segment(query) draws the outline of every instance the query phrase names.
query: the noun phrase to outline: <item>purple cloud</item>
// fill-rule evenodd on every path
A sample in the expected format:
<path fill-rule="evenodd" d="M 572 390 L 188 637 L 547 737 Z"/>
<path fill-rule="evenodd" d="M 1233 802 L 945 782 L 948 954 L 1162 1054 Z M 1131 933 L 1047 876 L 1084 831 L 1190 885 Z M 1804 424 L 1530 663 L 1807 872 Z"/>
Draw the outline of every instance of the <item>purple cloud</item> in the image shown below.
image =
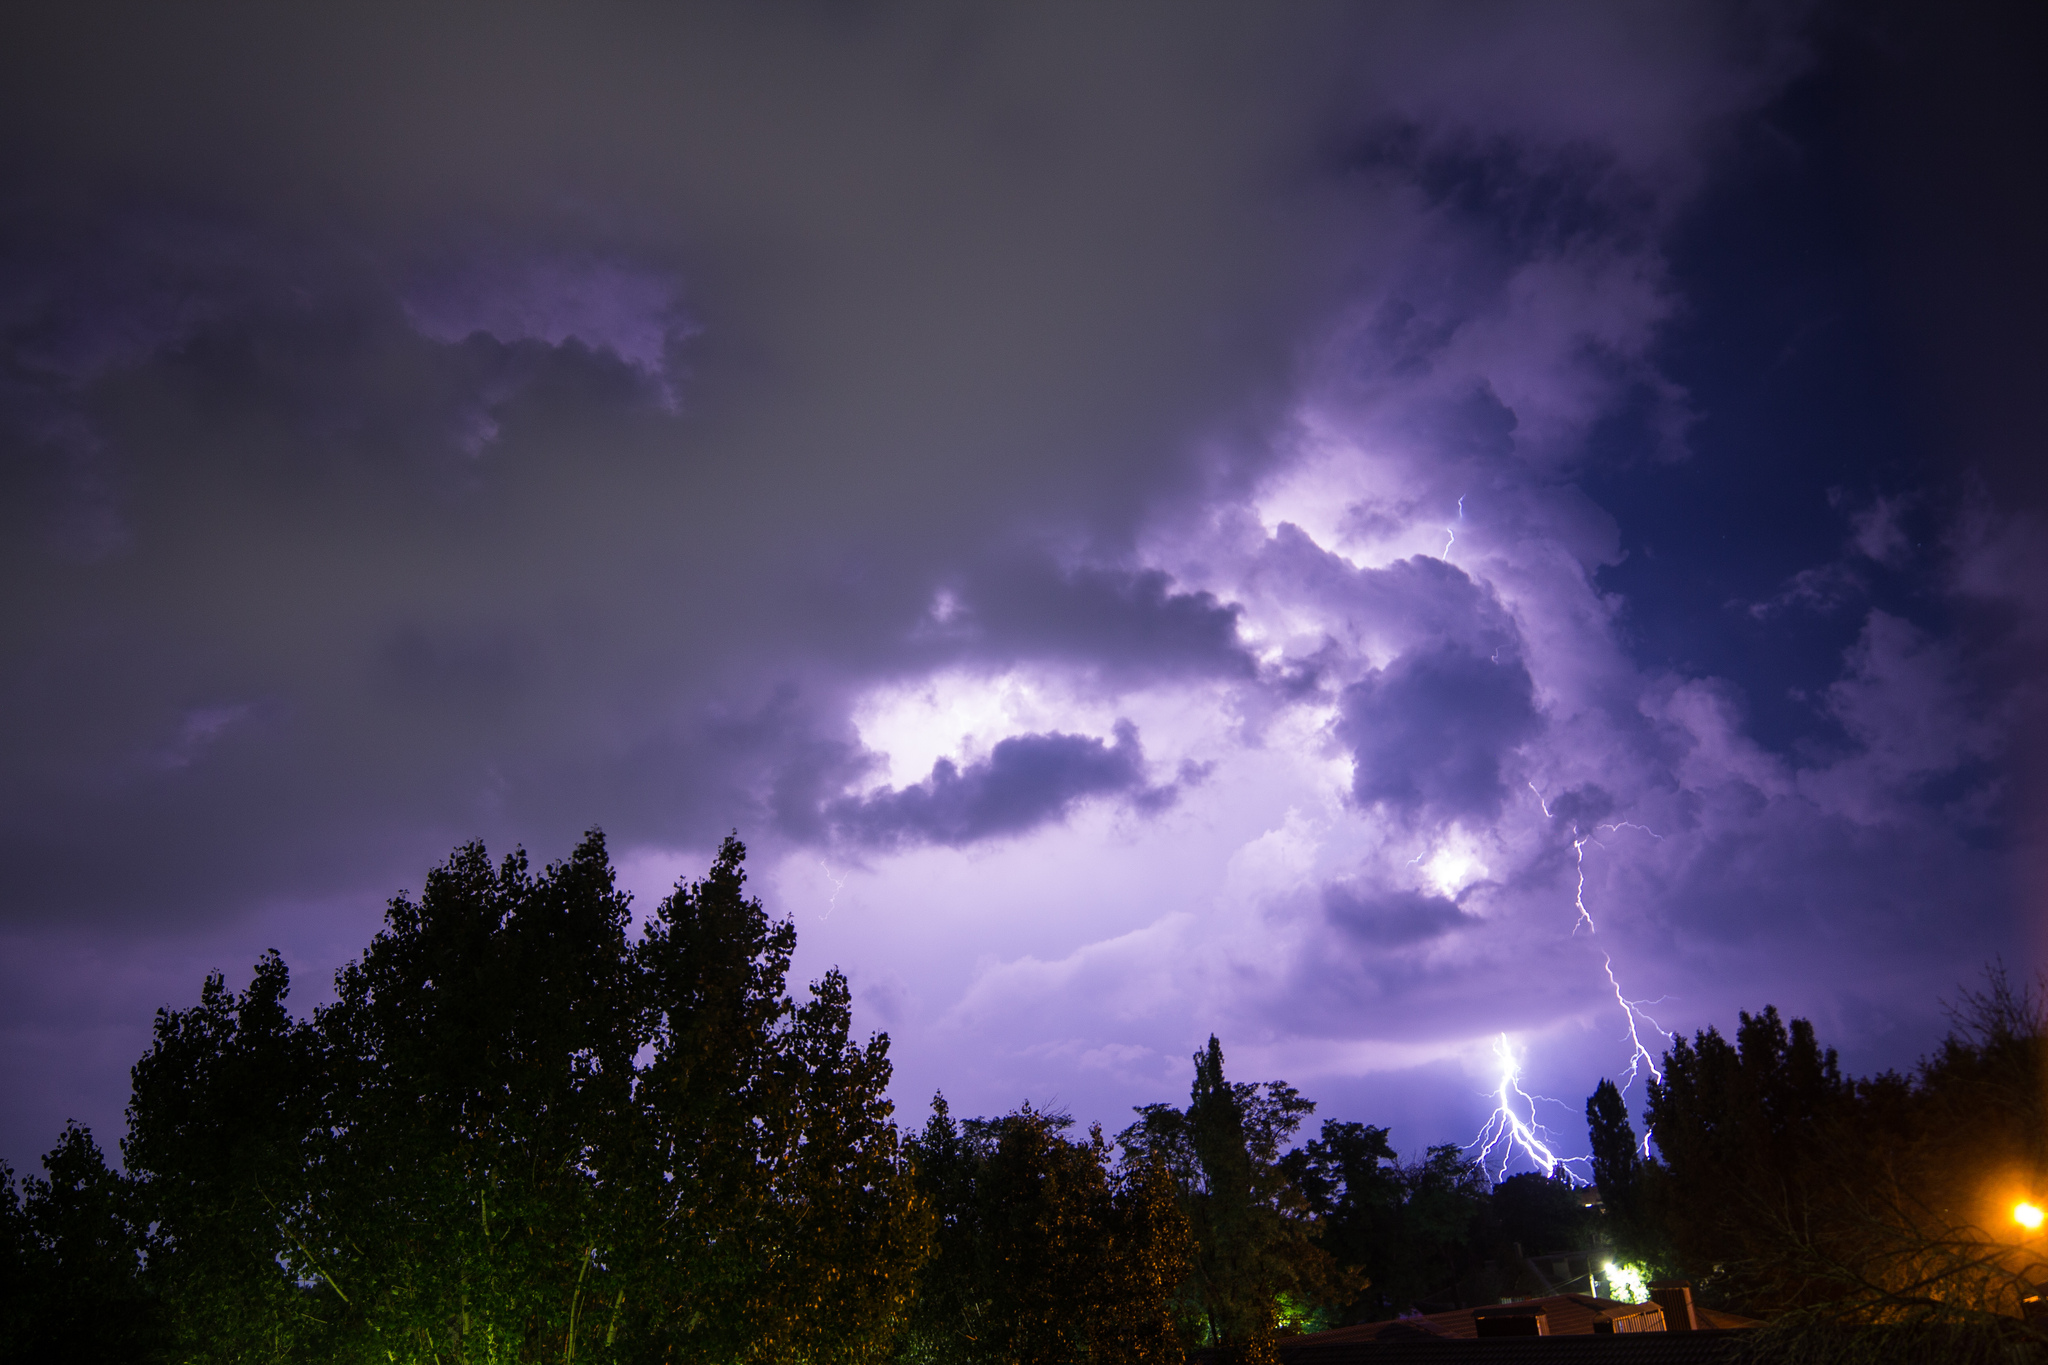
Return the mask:
<path fill-rule="evenodd" d="M 1844 415 L 1903 429 L 1881 383 L 1844 360 L 1852 411 L 1752 411 L 1753 391 L 1806 392 L 1791 351 L 1857 329 L 1754 270 L 1740 243 L 1810 240 L 1730 204 L 1812 142 L 1774 101 L 1813 49 L 1794 14 L 1506 3 L 1453 23 L 1438 6 L 1120 10 L 1080 44 L 1057 9 L 992 5 L 947 22 L 650 11 L 605 23 L 509 16 L 480 48 L 473 24 L 425 15 L 397 67 L 353 17 L 277 9 L 224 49 L 191 26 L 142 24 L 0 50 L 0 135 L 22 176 L 0 222 L 0 577 L 10 628 L 0 643 L 2 1091 L 33 1096 L 0 1139 L 17 1166 L 72 1112 L 110 1128 L 154 1009 L 276 943 L 308 984 L 360 949 L 384 897 L 470 837 L 552 856 L 601 823 L 645 904 L 738 826 L 770 904 L 801 922 L 804 967 L 847 966 L 869 1023 L 890 1027 L 906 1105 L 942 1086 L 968 1111 L 1055 1097 L 1085 1117 L 1184 1092 L 1186 1052 L 1219 1029 L 1243 1075 L 1281 1075 L 1414 1143 L 1468 1136 L 1506 1030 L 1543 1091 L 1570 1097 L 1627 1061 L 1619 987 L 1674 1029 L 1774 1001 L 1840 1027 L 1886 1065 L 1913 1055 L 1902 1009 L 2020 941 L 2031 700 L 2048 617 L 2039 521 L 2023 510 L 1844 473 Z M 1806 486 L 1759 466 L 1731 493 L 1731 410 L 1773 430 L 1813 432 Z M 1834 525 L 1743 581 L 1774 512 L 1846 482 Z M 1811 628 L 1797 697 L 1751 665 Z M 1702 343 L 1699 319 L 1732 300 L 1750 332 Z M 1765 699 L 1811 724 L 1789 739 L 1755 719 Z M 1714 580 L 1709 624 L 1685 616 L 1685 582 Z"/>
<path fill-rule="evenodd" d="M 555 348 L 574 340 L 591 349 L 607 351 L 645 375 L 658 378 L 667 371 L 671 348 L 696 330 L 681 311 L 679 281 L 660 271 L 591 255 L 552 253 L 511 256 L 495 253 L 422 274 L 403 294 L 403 312 L 422 335 L 451 346 L 481 334 L 507 346 L 533 340 Z"/>
<path fill-rule="evenodd" d="M 1256 667 L 1236 633 L 1243 607 L 1220 601 L 1213 592 L 1183 589 L 1162 569 L 1085 565 L 1063 572 L 1048 559 L 1019 557 L 983 565 L 956 590 L 945 594 L 924 626 L 930 637 L 964 648 L 977 657 L 1066 661 L 1133 680 L 1147 676 L 1250 678 Z"/>
<path fill-rule="evenodd" d="M 1125 794 L 1139 811 L 1157 811 L 1173 801 L 1175 788 L 1146 786 L 1143 755 L 1135 725 L 1120 720 L 1110 745 L 1095 737 L 1061 733 L 1022 735 L 997 742 L 986 759 L 961 768 L 950 759 L 937 760 L 927 780 L 914 786 L 835 801 L 828 809 L 828 819 L 840 837 L 856 843 L 884 847 L 921 842 L 956 847 L 1023 833 L 1063 817 L 1079 800 Z"/>
<path fill-rule="evenodd" d="M 1321 897 L 1323 911 L 1335 929 L 1372 947 L 1400 947 L 1426 942 L 1481 923 L 1476 917 L 1465 914 L 1451 898 L 1414 891 L 1402 891 L 1340 883 L 1324 886 Z"/>
<path fill-rule="evenodd" d="M 1497 816 L 1508 791 L 1503 769 L 1511 752 L 1539 730 L 1530 676 L 1518 658 L 1480 655 L 1458 645 L 1442 644 L 1411 651 L 1344 690 L 1337 730 L 1357 763 L 1350 790 L 1361 805 L 1388 807 L 1409 816 L 1426 813 L 1440 819 L 1486 820 Z"/>

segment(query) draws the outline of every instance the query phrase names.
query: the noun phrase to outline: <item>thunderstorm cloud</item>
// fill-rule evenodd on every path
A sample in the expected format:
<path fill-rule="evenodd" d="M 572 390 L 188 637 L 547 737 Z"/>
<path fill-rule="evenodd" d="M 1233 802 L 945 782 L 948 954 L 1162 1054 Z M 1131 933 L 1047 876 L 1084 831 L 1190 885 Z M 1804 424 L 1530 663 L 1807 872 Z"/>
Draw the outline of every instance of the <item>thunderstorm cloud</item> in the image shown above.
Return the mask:
<path fill-rule="evenodd" d="M 1695 1029 L 1767 1003 L 1812 1018 L 1855 1068 L 1909 1065 L 1982 963 L 2038 956 L 2048 610 L 2037 376 L 2047 359 L 2031 132 L 1999 114 L 2000 30 L 1847 6 L 1487 4 L 681 7 L 24 7 L 0 23 L 0 863 L 0 1155 L 21 1168 L 77 1116 L 110 1145 L 153 1012 L 278 946 L 307 1009 L 374 930 L 384 902 L 462 841 L 553 859 L 599 824 L 643 912 L 737 829 L 769 908 L 797 921 L 801 970 L 847 969 L 864 1025 L 889 1029 L 905 1115 L 941 1086 L 964 1113 L 1055 1102 L 1091 1120 L 1185 1093 L 1187 1054 L 1216 1031 L 1243 1079 L 1277 1075 L 1410 1150 L 1476 1130 L 1505 1032 L 1544 1091 L 1571 1099 L 1627 1066 L 1628 999 L 1666 1029 Z"/>

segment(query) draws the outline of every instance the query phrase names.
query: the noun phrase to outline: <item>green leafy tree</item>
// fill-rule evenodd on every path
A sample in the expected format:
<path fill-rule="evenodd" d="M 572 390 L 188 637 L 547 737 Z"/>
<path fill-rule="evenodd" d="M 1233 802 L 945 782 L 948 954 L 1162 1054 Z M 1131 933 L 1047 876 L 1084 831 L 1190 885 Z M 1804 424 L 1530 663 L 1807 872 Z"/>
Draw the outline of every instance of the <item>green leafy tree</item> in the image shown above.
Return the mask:
<path fill-rule="evenodd" d="M 885 1355 L 907 1312 L 915 1269 L 929 1252 L 929 1213 L 900 1151 L 884 1093 L 890 1074 L 883 1035 L 864 1047 L 850 1041 L 850 996 L 844 976 L 830 972 L 800 1005 L 784 989 L 796 932 L 744 894 L 743 847 L 729 838 L 708 877 L 665 900 L 635 955 L 649 990 L 652 1059 L 645 1072 L 634 1145 L 642 1155 L 630 1193 L 650 1251 L 636 1300 L 688 1355 L 741 1360 L 867 1360 Z"/>
<path fill-rule="evenodd" d="M 1511 1176 L 1493 1186 L 1491 1193 L 1491 1211 L 1500 1236 L 1511 1248 L 1519 1245 L 1528 1256 L 1551 1251 L 1584 1249 L 1592 1244 L 1595 1234 L 1594 1220 L 1581 1199 L 1579 1189 L 1560 1173 L 1527 1172 Z"/>
<path fill-rule="evenodd" d="M 938 1254 L 927 1269 L 903 1359 L 918 1362 L 1028 1362 L 1138 1365 L 1182 1359 L 1173 1299 L 1187 1274 L 1191 1240 L 1163 1163 L 1117 1166 L 1098 1126 L 1081 1142 L 1064 1136 L 1069 1119 L 1024 1108 L 1009 1116 L 955 1125 L 941 1096 L 914 1147 L 919 1179 L 938 1216 Z"/>
<path fill-rule="evenodd" d="M 1129 1160 L 1158 1162 L 1175 1177 L 1196 1243 L 1193 1271 L 1183 1292 L 1183 1310 L 1197 1325 L 1199 1339 L 1245 1361 L 1275 1360 L 1273 1342 L 1289 1304 L 1313 1310 L 1340 1307 L 1355 1298 L 1361 1276 L 1336 1262 L 1316 1241 L 1314 1216 L 1281 1151 L 1315 1105 L 1283 1082 L 1233 1083 L 1226 1078 L 1221 1043 L 1212 1036 L 1205 1051 L 1195 1054 L 1195 1075 L 1186 1111 L 1159 1103 L 1139 1108 L 1140 1120 L 1118 1136 Z"/>
<path fill-rule="evenodd" d="M 520 853 L 494 867 L 480 845 L 471 844 L 429 875 L 420 899 L 395 898 L 370 949 L 337 978 L 337 1001 L 318 1016 L 330 1074 L 333 1123 L 315 1135 L 313 1181 L 291 1259 L 297 1273 L 332 1290 L 352 1348 L 367 1355 L 478 1360 L 572 1353 L 607 1326 L 589 1322 L 585 1302 L 617 1298 L 611 1270 L 628 1250 L 610 1237 L 623 1194 L 621 1136 L 632 1094 L 639 1008 L 626 942 L 627 900 L 615 889 L 601 838 L 592 835 L 566 860 L 535 877 Z"/>
<path fill-rule="evenodd" d="M 1320 1242 L 1338 1264 L 1357 1268 L 1366 1281 L 1338 1315 L 1346 1322 L 1383 1320 L 1398 1315 L 1473 1272 L 1480 1258 L 1474 1241 L 1487 1206 L 1488 1186 L 1484 1173 L 1462 1148 L 1448 1144 L 1430 1148 L 1421 1161 L 1400 1163 L 1385 1129 L 1358 1122 L 1325 1121 L 1320 1134 L 1285 1158 L 1318 1221 Z"/>
<path fill-rule="evenodd" d="M 1646 1214 L 1644 1202 L 1644 1156 L 1621 1092 L 1610 1079 L 1602 1079 L 1586 1103 L 1592 1171 L 1605 1213 L 1605 1227 L 1618 1252 L 1627 1259 L 1661 1269 L 1671 1257 Z"/>
<path fill-rule="evenodd" d="M 198 1007 L 158 1012 L 152 1049 L 135 1065 L 124 1160 L 150 1222 L 147 1256 L 151 1286 L 164 1308 L 173 1354 L 228 1361 L 284 1359 L 328 1345 L 333 1312 L 285 1266 L 302 1255 L 293 1240 L 295 1222 L 305 1218 L 308 1143 L 325 1118 L 324 1059 L 317 1031 L 287 1012 L 288 972 L 274 951 L 259 961 L 247 991 L 236 997 L 217 973 L 206 978 Z"/>
<path fill-rule="evenodd" d="M 21 1350 L 17 1343 L 24 1342 L 29 1331 L 30 1293 L 29 1275 L 32 1252 L 31 1232 L 22 1208 L 14 1170 L 5 1162 L 0 1160 L 0 1362 L 20 1358 Z"/>
<path fill-rule="evenodd" d="M 272 954 L 239 997 L 210 977 L 197 1008 L 161 1014 L 152 1050 L 137 1066 L 127 1146 L 138 1225 L 151 1227 L 143 1286 L 166 1307 L 178 1359 L 445 1362 L 710 1359 L 866 1361 L 888 1354 L 928 1242 L 926 1217 L 889 1117 L 887 1038 L 853 1042 L 846 981 L 830 972 L 799 1002 L 784 987 L 795 934 L 744 893 L 743 846 L 729 838 L 705 881 L 677 887 L 636 942 L 600 836 L 592 832 L 566 861 L 534 873 L 521 853 L 495 864 L 473 844 L 430 873 L 420 898 L 397 897 L 364 957 L 338 974 L 336 1002 L 305 1023 L 286 1012 L 287 972 Z M 31 1182 L 20 1214 L 31 1261 L 74 1243 L 50 1232 L 57 1166 L 48 1187 Z M 68 1134 L 62 1191 L 123 1190 Z"/>
<path fill-rule="evenodd" d="M 72 1122 L 42 1161 L 44 1175 L 25 1178 L 17 1201 L 9 1170 L 0 1221 L 7 1235 L 4 1325 L 9 1335 L 0 1344 L 0 1359 L 118 1365 L 153 1359 L 163 1342 L 158 1304 L 141 1278 L 143 1234 L 129 1183 L 108 1165 L 88 1130 Z"/>
<path fill-rule="evenodd" d="M 1609 1216 L 1621 1224 L 1631 1223 L 1639 1216 L 1641 1153 L 1624 1099 L 1612 1081 L 1603 1077 L 1586 1103 L 1593 1178 Z"/>
<path fill-rule="evenodd" d="M 1710 1026 L 1689 1042 L 1679 1037 L 1665 1054 L 1663 1079 L 1649 1082 L 1647 1116 L 1662 1160 L 1642 1172 L 1647 1203 L 1684 1266 L 1708 1293 L 1744 1306 L 1755 1306 L 1773 1254 L 1774 1229 L 1806 1222 L 1816 1177 L 1833 1156 L 1828 1145 L 1854 1089 L 1841 1078 L 1835 1052 L 1819 1045 L 1809 1021 L 1793 1020 L 1789 1029 L 1772 1006 L 1754 1016 L 1743 1012 L 1733 1045 Z"/>
<path fill-rule="evenodd" d="M 1662 1160 L 1644 1169 L 1649 1212 L 1664 1223 L 1683 1268 L 1741 1307 L 1825 1327 L 1860 1324 L 1884 1329 L 1886 1341 L 1907 1342 L 1914 1332 L 2026 1334 L 2048 1347 L 2048 1335 L 2019 1323 L 2020 1300 L 2048 1277 L 2048 1250 L 2011 1219 L 2015 1202 L 2048 1189 L 2048 1011 L 1994 968 L 1986 990 L 1964 993 L 1948 1038 L 1912 1072 L 1848 1081 L 1802 1020 L 1785 1029 L 1773 1010 L 1744 1017 L 1733 1048 L 1708 1031 L 1668 1052 L 1665 1080 L 1651 1091 L 1650 1119 Z"/>

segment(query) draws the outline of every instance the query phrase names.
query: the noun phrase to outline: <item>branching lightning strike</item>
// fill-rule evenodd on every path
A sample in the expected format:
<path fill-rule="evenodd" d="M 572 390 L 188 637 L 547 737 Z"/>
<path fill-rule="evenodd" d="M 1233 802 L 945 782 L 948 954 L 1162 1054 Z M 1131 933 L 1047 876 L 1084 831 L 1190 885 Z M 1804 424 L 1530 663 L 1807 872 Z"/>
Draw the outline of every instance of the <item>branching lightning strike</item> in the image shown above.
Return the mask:
<path fill-rule="evenodd" d="M 1468 1149 L 1477 1148 L 1482 1169 L 1490 1159 L 1497 1161 L 1496 1179 L 1504 1178 L 1508 1161 L 1518 1152 L 1549 1177 L 1561 1170 L 1570 1178 L 1585 1179 L 1574 1167 L 1588 1158 L 1556 1156 L 1536 1118 L 1536 1102 L 1544 1097 L 1531 1095 L 1521 1084 L 1521 1063 L 1504 1032 L 1493 1047 L 1501 1066 L 1494 1111 Z M 1621 1088 L 1624 1094 L 1645 1069 L 1659 1082 L 1663 1078 L 1655 1055 L 1643 1040 L 1643 1025 L 1668 1042 L 1674 1036 L 1645 1011 L 1644 1006 L 1657 1002 L 1632 1000 L 1626 996 L 1613 969 L 1611 955 L 1602 952 L 1604 970 L 1626 1022 L 1626 1039 L 1631 1049 L 1628 1073 Z M 1646 826 L 1629 820 L 1596 825 L 1590 833 L 1582 831 L 1575 821 L 1571 826 L 1576 875 L 1574 937 L 1582 927 L 1590 936 L 1598 931 L 1586 903 L 1584 854 L 1587 843 L 1598 843 L 1597 834 L 1632 828 L 1660 841 L 1663 836 Z M 1541 791 L 1530 781 L 1529 785 L 1547 819 L 1556 819 Z M 1524 1120 L 1515 1101 L 1525 1104 L 1529 1116 Z M 1651 1136 L 1646 1131 L 1643 1141 L 1646 1154 Z"/>
<path fill-rule="evenodd" d="M 821 860 L 819 865 L 834 888 L 828 900 L 827 910 L 820 916 L 821 921 L 828 918 L 836 906 L 837 898 L 851 873 L 835 875 L 830 867 Z"/>
<path fill-rule="evenodd" d="M 1504 1032 L 1496 1040 L 1493 1051 L 1500 1064 L 1500 1076 L 1496 1091 L 1497 1107 L 1468 1150 L 1478 1147 L 1478 1160 L 1483 1170 L 1493 1160 L 1495 1181 L 1505 1178 L 1508 1163 L 1518 1151 L 1550 1177 L 1561 1171 L 1582 1183 L 1587 1177 L 1576 1168 L 1588 1163 L 1588 1157 L 1559 1157 L 1549 1145 L 1548 1132 L 1537 1118 L 1537 1101 L 1562 1103 L 1529 1093 L 1521 1084 L 1521 1062 Z M 1526 1119 L 1518 1110 L 1517 1101 L 1528 1110 Z"/>
<path fill-rule="evenodd" d="M 1603 952 L 1603 964 L 1617 1003 L 1621 1006 L 1627 1021 L 1627 1034 L 1632 1050 L 1627 1077 L 1620 1088 L 1624 1096 L 1641 1071 L 1647 1070 L 1654 1079 L 1661 1082 L 1663 1077 L 1655 1056 L 1642 1040 L 1639 1025 L 1645 1023 L 1668 1044 L 1674 1036 L 1644 1011 L 1643 1005 L 1659 1003 L 1655 1001 L 1634 1001 L 1625 997 L 1613 970 L 1610 956 Z"/>

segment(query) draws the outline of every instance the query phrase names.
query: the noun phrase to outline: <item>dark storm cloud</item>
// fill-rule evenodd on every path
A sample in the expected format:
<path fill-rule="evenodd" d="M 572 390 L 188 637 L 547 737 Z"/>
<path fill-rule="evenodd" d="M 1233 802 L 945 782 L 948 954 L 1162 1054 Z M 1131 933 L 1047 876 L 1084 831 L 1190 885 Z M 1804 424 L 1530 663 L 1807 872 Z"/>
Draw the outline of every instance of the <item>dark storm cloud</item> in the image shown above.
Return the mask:
<path fill-rule="evenodd" d="M 1483 655 L 1449 643 L 1416 648 L 1344 690 L 1337 732 L 1356 760 L 1351 793 L 1364 806 L 1383 805 L 1410 816 L 1426 813 L 1441 819 L 1484 820 L 1498 814 L 1507 789 L 1502 771 L 1510 751 L 1536 734 L 1540 726 L 1529 673 L 1518 658 Z"/>
<path fill-rule="evenodd" d="M 1277 580 L 1325 608 L 1357 639 L 1392 641 L 1399 647 L 1422 641 L 1454 641 L 1471 650 L 1486 653 L 1516 649 L 1516 628 L 1496 596 L 1458 567 L 1436 556 L 1414 555 L 1379 567 L 1357 568 L 1338 555 L 1319 546 L 1297 527 L 1283 523 L 1260 551 L 1252 580 L 1254 584 Z"/>
<path fill-rule="evenodd" d="M 1046 557 L 1012 557 L 979 567 L 958 589 L 945 591 L 920 630 L 931 639 L 958 643 L 963 652 L 982 660 L 1031 659 L 1068 662 L 1130 681 L 1149 676 L 1250 678 L 1257 668 L 1236 633 L 1242 607 L 1223 603 L 1211 592 L 1177 590 L 1172 577 L 1161 571 L 1088 566 L 1064 570 Z"/>
<path fill-rule="evenodd" d="M 1544 799 L 1543 804 L 1551 821 L 1563 828 L 1594 829 L 1616 811 L 1616 798 L 1596 783 L 1589 782 L 1551 795 Z"/>
<path fill-rule="evenodd" d="M 1680 279 L 1664 249 L 1681 209 L 1798 60 L 1791 22 L 1740 8 L 1579 5 L 780 7 L 19 6 L 0 18 L 0 817 L 0 1057 L 51 1097 L 0 1119 L 0 1155 L 48 1143 L 89 1033 L 103 1125 L 155 1008 L 277 940 L 317 978 L 359 946 L 382 898 L 469 837 L 555 856 L 595 822 L 623 855 L 679 870 L 735 826 L 813 952 L 841 953 L 936 1086 L 970 1073 L 1012 1105 L 1026 1047 L 1059 1061 L 1058 1090 L 1150 1049 L 1178 1061 L 1222 1013 L 1262 1036 L 1442 1043 L 1485 1028 L 1583 1019 L 1610 947 L 1641 994 L 1687 989 L 1703 1011 L 1757 962 L 1902 981 L 1925 959 L 1928 904 L 1952 888 L 1972 906 L 1950 958 L 1997 937 L 1998 716 L 1933 613 L 1878 615 L 1799 700 L 1832 724 L 1833 757 L 1789 756 L 1743 731 L 1745 673 L 1695 665 L 1666 596 L 1615 587 L 1661 559 L 1616 524 L 1627 480 L 1668 455 L 1657 497 L 1728 562 L 1752 507 L 1696 509 L 1680 476 L 1718 412 L 1668 374 L 1673 320 L 1750 291 L 1740 270 Z M 932 933 L 1004 858 L 1032 922 L 973 940 Z M 1820 543 L 1711 606 L 1784 594 L 1803 624 L 1834 587 L 1787 576 L 1836 552 Z M 916 732 L 922 781 L 876 791 L 875 705 L 904 699 L 894 735 Z M 1882 518 L 1858 526 L 1858 578 L 1878 591 L 1903 554 Z M 1338 473 L 1268 517 L 1264 492 L 1323 452 Z M 2024 534 L 1984 534 L 1973 573 L 2009 581 Z M 1602 937 L 1571 937 L 1575 873 L 1587 875 Z M 1633 659 L 1630 618 L 1669 630 L 1678 644 Z M 1838 936 L 1819 969 L 1783 927 Z M 1129 842 L 1081 837 L 1106 807 Z M 1104 1093 L 1104 1114 L 1171 1090 Z M 988 1033 L 933 1027 L 988 1008 Z M 45 974 L 86 983 L 61 1010 Z"/>
<path fill-rule="evenodd" d="M 842 839 L 880 846 L 908 843 L 931 843 L 955 847 L 1021 833 L 1063 817 L 1078 802 L 1088 797 L 1127 795 L 1140 811 L 1157 811 L 1174 800 L 1174 788 L 1146 786 L 1142 751 L 1135 726 L 1126 721 L 1116 726 L 1113 745 L 1091 736 L 1058 733 L 1021 735 L 998 741 L 987 758 L 963 769 L 948 759 L 937 760 L 928 779 L 914 786 L 838 801 L 829 808 L 829 818 Z"/>
<path fill-rule="evenodd" d="M 1274 409 L 1303 319 L 1319 315 L 1352 210 L 1298 177 L 1301 144 L 1341 103 L 1337 15 L 1091 14 L 1078 44 L 1065 14 L 605 10 L 573 20 L 538 7 L 467 16 L 317 5 L 291 13 L 221 9 L 176 24 L 147 9 L 12 15 L 0 93 L 0 326 L 8 610 L 6 850 L 22 858 L 3 913 L 19 920 L 229 917 L 297 881 L 280 870 L 376 863 L 405 876 L 446 840 L 606 826 L 617 842 L 702 840 L 747 819 L 801 832 L 860 765 L 843 710 L 853 692 L 942 658 L 1050 658 L 1123 676 L 1244 673 L 1230 607 L 1128 565 L 1132 526 L 1161 490 L 1193 485 L 1196 441 L 1257 427 Z M 948 641 L 928 608 L 951 582 L 979 638 Z M 990 546 L 1087 544 L 1090 555 L 990 566 Z M 188 718 L 254 708 L 201 744 Z"/>
<path fill-rule="evenodd" d="M 1468 915 L 1452 899 L 1439 895 L 1339 882 L 1326 885 L 1321 892 L 1322 911 L 1334 928 L 1365 946 L 1400 947 L 1422 943 L 1480 923 L 1477 917 Z"/>

